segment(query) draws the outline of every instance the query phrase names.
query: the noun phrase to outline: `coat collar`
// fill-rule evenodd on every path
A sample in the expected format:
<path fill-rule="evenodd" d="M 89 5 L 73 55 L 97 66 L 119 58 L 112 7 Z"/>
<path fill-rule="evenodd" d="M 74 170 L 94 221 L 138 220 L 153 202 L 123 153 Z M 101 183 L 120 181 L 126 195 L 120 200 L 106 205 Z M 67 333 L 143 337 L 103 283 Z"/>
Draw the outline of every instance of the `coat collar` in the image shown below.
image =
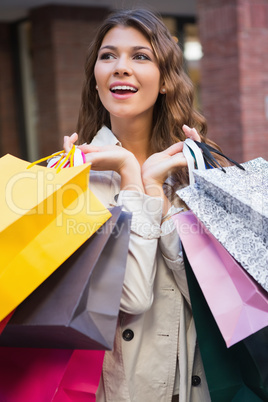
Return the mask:
<path fill-rule="evenodd" d="M 117 145 L 122 146 L 121 142 L 117 139 L 117 138 L 108 127 L 104 126 L 97 132 L 97 133 L 93 139 L 91 143 L 91 144 L 96 146 L 113 145 Z"/>

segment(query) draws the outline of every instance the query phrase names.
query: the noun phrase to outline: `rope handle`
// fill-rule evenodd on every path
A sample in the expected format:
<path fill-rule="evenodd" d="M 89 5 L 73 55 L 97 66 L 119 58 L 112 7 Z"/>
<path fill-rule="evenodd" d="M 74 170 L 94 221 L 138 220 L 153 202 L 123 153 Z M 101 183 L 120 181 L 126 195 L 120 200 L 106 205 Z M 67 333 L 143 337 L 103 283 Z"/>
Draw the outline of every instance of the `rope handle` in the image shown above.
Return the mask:
<path fill-rule="evenodd" d="M 27 170 L 37 164 L 59 155 L 61 155 L 61 156 L 57 162 L 57 163 L 52 167 L 56 169 L 56 173 L 60 173 L 59 172 L 64 165 L 70 160 L 70 167 L 72 167 L 74 166 L 74 162 L 75 146 L 73 145 L 70 151 L 69 151 L 66 155 L 64 150 L 59 151 L 48 156 L 33 162 L 27 166 Z"/>

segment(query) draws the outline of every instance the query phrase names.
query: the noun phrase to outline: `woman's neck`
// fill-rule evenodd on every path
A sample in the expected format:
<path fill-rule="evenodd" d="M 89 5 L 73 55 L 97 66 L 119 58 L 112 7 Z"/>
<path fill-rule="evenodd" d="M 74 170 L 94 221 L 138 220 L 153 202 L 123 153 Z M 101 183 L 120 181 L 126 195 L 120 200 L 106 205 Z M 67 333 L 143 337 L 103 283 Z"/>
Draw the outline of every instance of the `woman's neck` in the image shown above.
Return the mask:
<path fill-rule="evenodd" d="M 122 144 L 123 147 L 134 154 L 141 166 L 145 161 L 151 154 L 150 149 L 151 125 L 145 122 L 139 122 L 135 121 L 131 122 L 127 119 L 126 121 L 121 118 L 118 122 L 116 119 L 112 121 L 112 131 L 114 134 Z"/>

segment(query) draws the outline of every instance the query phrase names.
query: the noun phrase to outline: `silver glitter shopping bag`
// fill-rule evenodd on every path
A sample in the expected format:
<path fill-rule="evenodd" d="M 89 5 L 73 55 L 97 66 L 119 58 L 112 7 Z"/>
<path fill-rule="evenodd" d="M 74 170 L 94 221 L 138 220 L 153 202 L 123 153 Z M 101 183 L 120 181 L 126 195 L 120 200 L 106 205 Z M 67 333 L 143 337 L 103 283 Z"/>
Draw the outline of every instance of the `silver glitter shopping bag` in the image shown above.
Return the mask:
<path fill-rule="evenodd" d="M 245 170 L 238 169 L 235 165 L 225 168 L 225 173 L 218 168 L 200 171 L 194 170 L 195 183 L 183 189 L 176 191 L 179 196 L 202 222 L 205 226 L 225 248 L 241 265 L 267 292 L 268 290 L 268 174 L 268 162 L 261 157 L 242 164 Z"/>

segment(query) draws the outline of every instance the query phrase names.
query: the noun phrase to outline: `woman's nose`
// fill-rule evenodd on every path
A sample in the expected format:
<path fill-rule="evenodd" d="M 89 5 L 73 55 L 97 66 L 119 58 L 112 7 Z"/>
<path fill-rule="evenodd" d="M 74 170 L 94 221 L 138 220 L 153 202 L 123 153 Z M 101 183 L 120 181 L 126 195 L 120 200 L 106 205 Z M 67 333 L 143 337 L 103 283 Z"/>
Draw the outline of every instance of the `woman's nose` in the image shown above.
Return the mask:
<path fill-rule="evenodd" d="M 120 76 L 121 75 L 130 75 L 132 74 L 132 70 L 130 61 L 125 57 L 121 57 L 119 58 L 118 58 L 114 71 L 114 75 Z"/>

